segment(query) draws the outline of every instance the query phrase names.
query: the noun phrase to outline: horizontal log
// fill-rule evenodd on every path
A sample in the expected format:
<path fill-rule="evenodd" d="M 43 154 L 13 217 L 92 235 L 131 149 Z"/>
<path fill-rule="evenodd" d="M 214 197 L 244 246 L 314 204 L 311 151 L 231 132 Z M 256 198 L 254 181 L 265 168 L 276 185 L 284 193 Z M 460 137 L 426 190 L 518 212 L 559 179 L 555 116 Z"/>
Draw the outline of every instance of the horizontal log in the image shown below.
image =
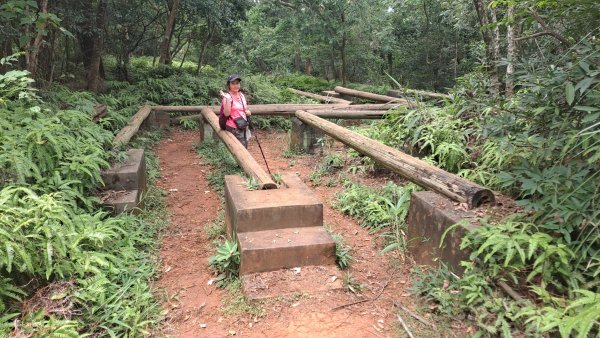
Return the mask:
<path fill-rule="evenodd" d="M 272 180 L 271 176 L 264 171 L 244 146 L 237 140 L 233 134 L 224 130 L 220 129 L 218 118 L 214 111 L 204 107 L 201 112 L 202 115 L 232 154 L 236 161 L 246 174 L 256 179 L 261 190 L 268 189 L 276 189 L 277 187 L 276 183 Z"/>
<path fill-rule="evenodd" d="M 327 121 L 305 111 L 298 111 L 295 116 L 305 123 L 324 132 L 334 138 L 365 155 L 370 157 L 382 165 L 425 188 L 433 190 L 455 201 L 467 204 L 469 208 L 477 207 L 485 203 L 495 203 L 495 198 L 492 191 L 434 166 L 404 153 L 398 150 Z"/>
<path fill-rule="evenodd" d="M 410 89 L 402 89 L 400 90 L 388 90 L 387 94 L 388 96 L 397 97 L 404 97 L 408 94 L 409 95 L 416 95 L 420 97 L 435 99 L 449 99 L 449 95 L 441 93 L 430 92 L 426 91 Z"/>
<path fill-rule="evenodd" d="M 347 104 L 259 104 L 257 105 L 248 105 L 247 108 L 254 113 L 265 113 L 288 112 L 294 112 L 297 110 L 316 109 L 320 109 L 340 107 L 347 107 Z M 170 112 L 201 112 L 203 108 L 208 108 L 217 112 L 220 110 L 220 105 L 201 105 L 199 106 L 154 106 L 151 108 L 158 110 Z"/>
<path fill-rule="evenodd" d="M 385 117 L 388 111 L 380 110 L 364 110 L 342 109 L 339 110 L 305 110 L 308 112 L 325 119 L 381 119 Z M 195 115 L 191 115 L 178 117 L 171 119 L 172 124 L 177 125 L 183 120 L 199 120 L 203 118 L 202 114 Z M 278 112 L 276 116 L 287 117 L 291 117 L 295 116 L 295 112 Z M 256 113 L 252 116 L 273 116 L 272 114 L 260 113 Z"/>
<path fill-rule="evenodd" d="M 126 126 L 120 130 L 113 141 L 114 145 L 124 144 L 128 143 L 138 130 L 139 130 L 140 126 L 148 116 L 152 110 L 151 106 L 146 105 L 141 107 L 139 111 L 134 115 Z"/>
<path fill-rule="evenodd" d="M 333 103 L 346 104 L 350 104 L 353 102 L 346 100 L 344 100 L 340 98 L 338 98 L 311 93 L 298 90 L 297 90 L 293 88 L 288 88 L 288 91 L 289 90 L 298 95 L 299 95 L 311 98 L 322 101 L 327 103 L 331 102 Z"/>
<path fill-rule="evenodd" d="M 410 101 L 402 98 L 398 98 L 390 96 L 371 93 L 363 91 L 351 89 L 339 86 L 335 86 L 335 91 L 341 94 L 343 94 L 357 97 L 371 100 L 381 102 L 391 103 L 395 103 L 411 107 L 416 107 L 415 101 Z"/>

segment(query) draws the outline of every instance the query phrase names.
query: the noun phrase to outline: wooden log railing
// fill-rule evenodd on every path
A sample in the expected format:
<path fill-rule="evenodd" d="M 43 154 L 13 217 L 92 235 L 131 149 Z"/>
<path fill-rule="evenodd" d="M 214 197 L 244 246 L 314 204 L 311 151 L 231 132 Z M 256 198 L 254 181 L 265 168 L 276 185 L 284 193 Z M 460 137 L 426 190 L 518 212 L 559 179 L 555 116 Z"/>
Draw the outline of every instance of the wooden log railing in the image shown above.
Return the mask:
<path fill-rule="evenodd" d="M 276 183 L 272 180 L 271 176 L 264 171 L 248 151 L 235 137 L 232 133 L 220 129 L 218 118 L 216 114 L 209 108 L 205 108 L 200 111 L 202 115 L 232 154 L 236 161 L 244 171 L 248 175 L 255 178 L 257 181 L 261 190 L 266 189 L 276 189 L 277 187 Z"/>
<path fill-rule="evenodd" d="M 491 190 L 485 188 L 404 153 L 398 150 L 327 121 L 305 111 L 298 111 L 295 116 L 305 123 L 324 132 L 332 137 L 353 148 L 361 153 L 370 157 L 382 165 L 394 171 L 421 186 L 435 191 L 456 201 L 467 204 L 469 208 L 474 208 L 486 203 L 495 203 L 495 197 Z"/>
<path fill-rule="evenodd" d="M 133 116 L 129 122 L 125 127 L 121 129 L 114 139 L 113 142 L 114 145 L 120 145 L 128 143 L 135 134 L 139 129 L 141 125 L 151 112 L 153 107 L 146 105 L 141 107 L 137 113 Z"/>
<path fill-rule="evenodd" d="M 391 103 L 395 103 L 411 107 L 416 107 L 416 102 L 400 98 L 384 95 L 376 94 L 358 90 L 351 89 L 339 86 L 336 86 L 334 90 L 338 93 L 357 97 L 371 100 L 380 102 Z"/>

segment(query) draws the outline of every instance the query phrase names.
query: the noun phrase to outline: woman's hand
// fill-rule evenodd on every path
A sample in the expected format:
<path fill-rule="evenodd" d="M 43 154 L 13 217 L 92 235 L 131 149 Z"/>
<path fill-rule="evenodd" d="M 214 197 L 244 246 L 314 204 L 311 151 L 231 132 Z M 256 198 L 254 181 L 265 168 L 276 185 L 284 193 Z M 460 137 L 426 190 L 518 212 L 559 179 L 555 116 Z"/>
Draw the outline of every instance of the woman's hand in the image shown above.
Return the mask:
<path fill-rule="evenodd" d="M 252 114 L 250 110 L 246 110 L 246 114 L 249 118 Z"/>

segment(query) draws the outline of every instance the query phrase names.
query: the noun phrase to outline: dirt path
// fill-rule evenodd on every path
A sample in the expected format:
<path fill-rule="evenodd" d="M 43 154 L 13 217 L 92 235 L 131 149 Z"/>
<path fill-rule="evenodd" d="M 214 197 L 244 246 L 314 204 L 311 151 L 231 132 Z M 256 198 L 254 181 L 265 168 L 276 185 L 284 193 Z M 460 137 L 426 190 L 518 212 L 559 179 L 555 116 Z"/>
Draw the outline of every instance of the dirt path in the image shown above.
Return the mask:
<path fill-rule="evenodd" d="M 164 236 L 161 252 L 161 275 L 157 286 L 166 292 L 164 307 L 168 312 L 163 334 L 176 337 L 224 337 L 233 335 L 247 337 L 385 337 L 406 336 L 397 321 L 394 301 L 414 309 L 414 304 L 408 292 L 408 264 L 379 255 L 375 237 L 369 234 L 352 219 L 342 215 L 330 207 L 333 196 L 342 187 L 313 187 L 324 203 L 324 220 L 334 231 L 343 235 L 346 243 L 352 247 L 354 260 L 350 269 L 353 276 L 363 287 L 362 296 L 343 290 L 283 297 L 266 301 L 262 305 L 265 314 L 259 318 L 248 314 L 227 315 L 223 310 L 228 298 L 227 292 L 206 283 L 212 278 L 207 259 L 214 253 L 214 246 L 207 237 L 203 227 L 215 220 L 221 202 L 217 194 L 209 187 L 206 177 L 212 168 L 204 164 L 193 148 L 198 141 L 198 133 L 174 130 L 166 133 L 157 150 L 161 165 L 158 186 L 169 192 L 166 198 L 171 215 L 171 223 Z M 287 147 L 287 135 L 283 133 L 259 131 L 259 136 L 272 172 L 297 172 L 310 187 L 309 175 L 318 160 L 315 156 L 296 156 L 286 159 L 282 155 Z M 249 149 L 259 163 L 263 162 L 256 142 L 251 142 Z M 406 314 L 403 319 L 413 326 L 413 333 L 418 333 L 420 325 Z M 336 310 L 331 309 L 362 299 L 370 300 Z M 366 178 L 367 184 L 379 185 L 384 182 Z M 447 331 L 464 332 L 464 328 L 455 327 Z"/>

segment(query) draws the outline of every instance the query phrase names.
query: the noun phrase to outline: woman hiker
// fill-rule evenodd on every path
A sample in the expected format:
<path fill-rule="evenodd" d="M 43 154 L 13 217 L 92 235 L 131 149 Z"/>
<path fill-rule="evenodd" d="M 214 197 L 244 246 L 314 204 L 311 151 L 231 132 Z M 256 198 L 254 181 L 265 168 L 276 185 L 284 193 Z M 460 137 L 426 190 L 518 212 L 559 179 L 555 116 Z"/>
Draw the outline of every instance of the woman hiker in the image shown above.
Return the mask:
<path fill-rule="evenodd" d="M 228 77 L 227 82 L 227 86 L 228 92 L 223 94 L 222 105 L 222 110 L 224 117 L 226 120 L 225 129 L 233 134 L 243 145 L 246 149 L 251 135 L 249 127 L 249 119 L 252 113 L 247 108 L 247 103 L 245 97 L 240 90 L 241 84 L 241 77 L 235 74 Z"/>

